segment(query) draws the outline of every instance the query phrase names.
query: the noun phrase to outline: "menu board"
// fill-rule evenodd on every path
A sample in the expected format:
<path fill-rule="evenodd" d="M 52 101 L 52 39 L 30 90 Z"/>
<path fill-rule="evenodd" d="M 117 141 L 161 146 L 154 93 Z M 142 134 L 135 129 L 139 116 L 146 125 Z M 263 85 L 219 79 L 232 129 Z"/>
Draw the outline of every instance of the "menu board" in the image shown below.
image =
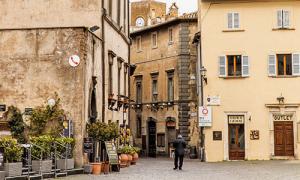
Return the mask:
<path fill-rule="evenodd" d="M 107 155 L 108 153 L 109 163 L 112 165 L 117 165 L 119 164 L 117 151 L 116 147 L 114 143 L 110 141 L 106 141 L 105 144 Z"/>

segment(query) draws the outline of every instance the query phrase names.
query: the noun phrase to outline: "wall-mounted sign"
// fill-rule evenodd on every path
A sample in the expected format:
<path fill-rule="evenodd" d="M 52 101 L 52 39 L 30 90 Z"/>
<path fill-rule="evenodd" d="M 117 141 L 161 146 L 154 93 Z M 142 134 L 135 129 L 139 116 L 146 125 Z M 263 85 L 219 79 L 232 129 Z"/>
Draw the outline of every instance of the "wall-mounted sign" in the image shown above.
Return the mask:
<path fill-rule="evenodd" d="M 63 131 L 63 136 L 66 137 L 72 137 L 73 135 L 73 124 L 72 120 L 65 120 L 63 123 L 63 128 L 64 126 Z"/>
<path fill-rule="evenodd" d="M 6 111 L 6 105 L 2 104 L 0 104 L 0 112 L 2 112 Z"/>
<path fill-rule="evenodd" d="M 231 124 L 244 124 L 244 116 L 242 115 L 231 115 L 229 116 L 228 117 L 228 123 Z"/>
<path fill-rule="evenodd" d="M 83 146 L 84 150 L 84 153 L 89 153 L 87 154 L 93 153 L 93 143 L 92 138 L 84 138 Z"/>
<path fill-rule="evenodd" d="M 212 108 L 210 107 L 199 107 L 199 126 L 202 127 L 211 127 L 212 125 Z"/>
<path fill-rule="evenodd" d="M 251 130 L 250 133 L 250 139 L 253 140 L 259 140 L 259 130 Z"/>
<path fill-rule="evenodd" d="M 208 96 L 206 100 L 207 100 L 207 105 L 212 106 L 217 106 L 221 105 L 221 101 L 220 96 Z"/>
<path fill-rule="evenodd" d="M 25 108 L 24 114 L 27 115 L 32 115 L 33 109 L 34 108 Z"/>
<path fill-rule="evenodd" d="M 273 114 L 273 117 L 274 121 L 292 121 L 293 114 Z"/>
<path fill-rule="evenodd" d="M 213 131 L 213 140 L 216 141 L 221 141 L 222 139 L 222 131 Z"/>
<path fill-rule="evenodd" d="M 78 55 L 73 55 L 69 58 L 69 62 L 70 66 L 75 67 L 77 67 L 80 63 L 80 59 Z"/>

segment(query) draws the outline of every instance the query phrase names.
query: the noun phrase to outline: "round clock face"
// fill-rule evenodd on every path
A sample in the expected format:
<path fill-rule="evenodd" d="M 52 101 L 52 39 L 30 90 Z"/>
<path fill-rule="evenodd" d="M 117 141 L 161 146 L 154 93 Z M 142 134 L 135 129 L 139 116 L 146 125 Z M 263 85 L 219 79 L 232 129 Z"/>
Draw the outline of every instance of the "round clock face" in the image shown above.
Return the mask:
<path fill-rule="evenodd" d="M 143 18 L 141 17 L 140 17 L 136 19 L 136 26 L 140 26 L 138 27 L 144 26 L 145 22 Z"/>

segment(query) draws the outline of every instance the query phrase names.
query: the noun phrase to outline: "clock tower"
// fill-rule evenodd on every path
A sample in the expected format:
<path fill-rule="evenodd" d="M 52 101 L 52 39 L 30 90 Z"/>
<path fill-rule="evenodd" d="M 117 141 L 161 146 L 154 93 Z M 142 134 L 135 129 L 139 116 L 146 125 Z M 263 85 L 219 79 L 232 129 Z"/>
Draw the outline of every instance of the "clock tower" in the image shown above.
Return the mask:
<path fill-rule="evenodd" d="M 153 0 L 142 0 L 135 2 L 131 2 L 131 19 L 130 26 L 134 28 L 140 28 L 158 23 L 165 20 L 166 12 L 166 3 Z"/>

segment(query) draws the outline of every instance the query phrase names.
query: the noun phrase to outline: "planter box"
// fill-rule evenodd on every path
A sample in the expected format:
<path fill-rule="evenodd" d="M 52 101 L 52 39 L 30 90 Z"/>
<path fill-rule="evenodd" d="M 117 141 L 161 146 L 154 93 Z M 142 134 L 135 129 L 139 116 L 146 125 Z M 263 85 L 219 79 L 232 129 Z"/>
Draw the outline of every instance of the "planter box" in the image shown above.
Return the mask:
<path fill-rule="evenodd" d="M 52 160 L 33 160 L 32 163 L 32 170 L 38 172 L 42 171 L 43 172 L 51 172 L 52 168 Z"/>
<path fill-rule="evenodd" d="M 10 177 L 21 176 L 22 174 L 22 162 L 17 162 L 19 163 L 5 163 L 4 165 L 5 173 L 6 177 Z"/>
<path fill-rule="evenodd" d="M 74 168 L 75 165 L 74 160 L 73 158 L 71 159 L 64 160 L 66 159 L 61 159 L 57 160 L 57 168 L 63 170 L 75 169 Z"/>

